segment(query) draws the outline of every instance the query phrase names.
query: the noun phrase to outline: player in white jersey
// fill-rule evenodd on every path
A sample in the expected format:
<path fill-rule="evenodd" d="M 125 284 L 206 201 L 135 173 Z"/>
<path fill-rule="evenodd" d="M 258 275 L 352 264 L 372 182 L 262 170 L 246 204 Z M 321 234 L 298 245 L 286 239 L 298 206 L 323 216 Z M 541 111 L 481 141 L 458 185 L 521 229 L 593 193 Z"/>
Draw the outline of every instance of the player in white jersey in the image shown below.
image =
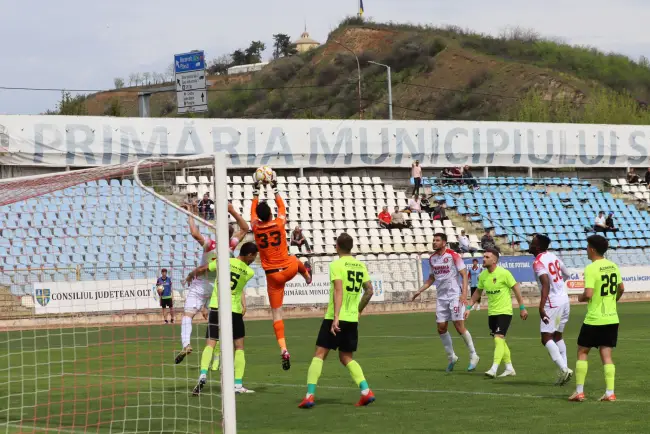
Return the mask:
<path fill-rule="evenodd" d="M 205 307 L 212 293 L 214 282 L 216 278 L 216 272 L 209 272 L 198 276 L 190 282 L 187 290 L 181 327 L 181 333 L 182 349 L 175 358 L 175 364 L 181 363 L 186 356 L 192 352 L 191 341 L 192 321 L 195 316 L 200 310 L 207 319 L 207 311 Z M 207 265 L 211 261 L 216 260 L 216 242 L 208 236 L 204 237 L 200 232 L 194 220 L 194 217 L 189 217 L 189 226 L 191 235 L 202 247 L 202 254 L 199 266 Z M 229 225 L 229 248 L 232 256 L 235 249 L 248 233 L 249 225 L 229 202 L 228 213 L 234 217 L 240 229 L 235 234 L 235 229 Z"/>
<path fill-rule="evenodd" d="M 539 306 L 541 341 L 560 370 L 557 380 L 555 385 L 565 385 L 571 378 L 574 372 L 567 366 L 566 346 L 563 339 L 563 331 L 569 318 L 570 310 L 569 299 L 564 281 L 569 274 L 563 262 L 553 253 L 548 251 L 551 241 L 548 236 L 541 234 L 535 234 L 531 241 L 529 250 L 535 257 L 533 264 L 533 269 L 541 290 L 541 297 Z"/>
<path fill-rule="evenodd" d="M 435 282 L 437 292 L 436 315 L 437 329 L 448 357 L 449 362 L 446 371 L 451 372 L 458 360 L 453 348 L 452 339 L 448 331 L 448 321 L 453 321 L 455 328 L 465 342 L 470 354 L 470 360 L 467 370 L 474 371 L 479 361 L 479 357 L 476 352 L 471 335 L 464 325 L 465 302 L 468 290 L 468 274 L 461 256 L 447 247 L 447 236 L 443 233 L 435 233 L 433 241 L 434 252 L 429 259 L 430 275 L 428 279 L 412 298 L 412 302 Z"/>

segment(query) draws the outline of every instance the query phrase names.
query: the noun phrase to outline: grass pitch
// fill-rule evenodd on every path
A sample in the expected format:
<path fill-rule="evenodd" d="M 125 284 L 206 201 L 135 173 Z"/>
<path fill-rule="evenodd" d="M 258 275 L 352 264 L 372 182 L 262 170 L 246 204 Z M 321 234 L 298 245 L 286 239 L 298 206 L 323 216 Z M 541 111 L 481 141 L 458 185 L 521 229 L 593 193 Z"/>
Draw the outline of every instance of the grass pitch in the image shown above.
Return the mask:
<path fill-rule="evenodd" d="M 615 354 L 617 403 L 597 403 L 604 390 L 603 368 L 596 352 L 592 352 L 585 390 L 589 401 L 582 403 L 567 403 L 575 383 L 562 387 L 553 386 L 556 368 L 539 339 L 539 320 L 533 308 L 526 323 L 515 316 L 507 337 L 517 377 L 491 380 L 482 376 L 492 363 L 493 342 L 488 332 L 486 311 L 474 312 L 467 323 L 481 358 L 477 372 L 465 372 L 468 359 L 464 344 L 453 330 L 455 351 L 461 359 L 453 373 L 445 373 L 446 357 L 436 332 L 434 313 L 366 316 L 361 319 L 359 351 L 356 356 L 378 400 L 367 408 L 354 408 L 359 392 L 334 352 L 325 363 L 316 396 L 317 406 L 309 411 L 296 408 L 306 390 L 306 376 L 321 319 L 286 320 L 287 339 L 292 356 L 292 369 L 282 372 L 279 353 L 270 321 L 247 322 L 245 385 L 257 393 L 237 397 L 238 431 L 243 433 L 368 432 L 377 433 L 456 432 L 647 432 L 648 385 L 650 381 L 647 365 L 650 352 L 650 333 L 647 319 L 650 303 L 624 303 L 619 305 L 621 325 Z M 220 405 L 218 375 L 213 375 L 200 398 L 190 396 L 196 380 L 205 324 L 194 327 L 193 352 L 181 365 L 174 365 L 173 359 L 180 346 L 180 325 L 101 328 L 82 328 L 13 332 L 0 335 L 0 432 L 120 433 L 125 432 L 190 433 L 220 432 Z M 586 306 L 573 306 L 566 336 L 570 367 L 574 367 L 576 340 Z"/>

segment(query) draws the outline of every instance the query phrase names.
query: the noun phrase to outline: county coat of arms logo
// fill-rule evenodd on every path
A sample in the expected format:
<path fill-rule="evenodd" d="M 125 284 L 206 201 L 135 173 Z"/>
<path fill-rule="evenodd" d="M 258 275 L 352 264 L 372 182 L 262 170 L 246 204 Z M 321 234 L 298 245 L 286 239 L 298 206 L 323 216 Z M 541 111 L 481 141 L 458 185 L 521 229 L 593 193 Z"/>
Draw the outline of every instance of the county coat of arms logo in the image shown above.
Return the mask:
<path fill-rule="evenodd" d="M 40 305 L 44 307 L 45 306 L 50 302 L 51 298 L 51 290 L 49 289 L 36 289 L 35 292 L 35 296 L 36 300 Z"/>

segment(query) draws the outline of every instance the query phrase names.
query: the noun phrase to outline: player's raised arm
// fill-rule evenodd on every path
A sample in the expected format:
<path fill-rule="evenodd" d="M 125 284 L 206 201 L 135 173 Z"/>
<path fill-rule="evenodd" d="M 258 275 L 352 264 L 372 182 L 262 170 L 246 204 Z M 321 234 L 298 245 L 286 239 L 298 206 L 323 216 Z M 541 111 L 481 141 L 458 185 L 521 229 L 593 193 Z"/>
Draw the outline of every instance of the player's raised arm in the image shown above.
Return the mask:
<path fill-rule="evenodd" d="M 286 208 L 282 197 L 279 193 L 277 183 L 277 179 L 274 171 L 273 179 L 271 185 L 273 190 L 274 196 L 278 211 L 278 217 L 284 219 L 286 218 Z"/>
<path fill-rule="evenodd" d="M 414 302 L 416 298 L 420 296 L 420 294 L 426 290 L 431 287 L 431 285 L 435 282 L 435 278 L 433 274 L 430 274 L 429 278 L 424 282 L 421 288 L 413 295 L 412 300 Z"/>
<path fill-rule="evenodd" d="M 240 229 L 240 230 L 235 233 L 234 236 L 240 243 L 249 231 L 249 225 L 241 215 L 236 211 L 230 202 L 228 206 L 228 211 L 233 217 L 236 221 Z"/>
<path fill-rule="evenodd" d="M 205 264 L 196 268 L 190 272 L 185 280 L 186 283 L 189 284 L 195 279 L 199 276 L 203 274 L 208 271 L 209 267 L 209 264 Z"/>
<path fill-rule="evenodd" d="M 195 240 L 200 243 L 201 246 L 203 247 L 205 243 L 205 239 L 204 238 L 200 232 L 196 223 L 193 216 L 189 216 L 189 223 L 190 233 Z"/>
<path fill-rule="evenodd" d="M 361 313 L 365 308 L 371 299 L 374 292 L 374 289 L 371 281 L 368 281 L 363 284 L 364 293 L 359 303 L 359 313 Z"/>
<path fill-rule="evenodd" d="M 259 195 L 261 186 L 261 182 L 256 182 L 254 185 L 253 195 L 253 199 L 251 205 L 251 215 L 250 222 L 252 226 L 256 226 L 255 225 L 259 219 L 257 215 L 257 213 L 256 209 L 259 202 Z"/>

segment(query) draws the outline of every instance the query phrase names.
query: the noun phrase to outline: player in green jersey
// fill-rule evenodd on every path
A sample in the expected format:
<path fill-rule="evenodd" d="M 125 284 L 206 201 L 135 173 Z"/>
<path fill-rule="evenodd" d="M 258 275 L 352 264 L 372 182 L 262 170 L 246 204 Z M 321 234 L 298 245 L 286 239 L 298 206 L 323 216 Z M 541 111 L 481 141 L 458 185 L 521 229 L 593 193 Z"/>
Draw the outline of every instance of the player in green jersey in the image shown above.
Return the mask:
<path fill-rule="evenodd" d="M 243 386 L 243 380 L 245 365 L 244 345 L 245 329 L 243 318 L 246 312 L 246 302 L 244 289 L 249 280 L 254 276 L 254 272 L 249 265 L 255 261 L 258 251 L 257 246 L 252 242 L 243 243 L 237 258 L 230 258 L 230 275 L 232 299 L 232 322 L 234 346 L 235 393 L 254 393 Z M 207 374 L 214 355 L 215 361 L 212 365 L 214 370 L 218 369 L 218 364 L 220 348 L 216 345 L 219 337 L 218 290 L 216 279 L 209 304 L 210 311 L 208 319 L 208 326 L 206 332 L 206 345 L 202 353 L 199 380 L 193 391 L 193 395 L 198 396 L 207 382 Z M 188 282 L 208 271 L 216 272 L 218 261 L 211 261 L 207 264 L 199 267 L 191 272 L 187 278 Z"/>
<path fill-rule="evenodd" d="M 511 322 L 513 313 L 511 291 L 515 294 L 520 310 L 520 316 L 523 320 L 527 319 L 528 314 L 523 302 L 519 285 L 508 270 L 497 265 L 500 254 L 496 249 L 486 249 L 484 253 L 483 270 L 479 276 L 477 289 L 472 296 L 471 301 L 465 314 L 466 319 L 473 307 L 479 300 L 483 291 L 487 293 L 488 303 L 488 322 L 495 345 L 493 366 L 484 374 L 488 377 L 495 378 L 501 361 L 505 363 L 505 370 L 499 377 L 515 376 L 516 374 L 512 364 L 510 350 L 506 342 L 505 337 Z"/>
<path fill-rule="evenodd" d="M 353 358 L 353 354 L 357 349 L 359 315 L 367 305 L 373 293 L 373 287 L 366 266 L 351 255 L 353 240 L 351 236 L 343 232 L 337 239 L 336 248 L 339 258 L 331 263 L 329 267 L 330 281 L 330 298 L 328 307 L 316 341 L 316 350 L 308 371 L 306 396 L 299 405 L 300 408 L 310 408 L 315 405 L 314 398 L 317 383 L 322 371 L 323 363 L 330 350 L 339 350 L 339 360 L 349 371 L 353 379 L 361 391 L 361 397 L 356 406 L 364 406 L 374 402 L 375 396 L 370 389 L 359 364 Z M 362 287 L 364 292 L 361 296 Z"/>
<path fill-rule="evenodd" d="M 587 238 L 587 254 L 592 263 L 584 269 L 584 292 L 578 298 L 578 302 L 588 302 L 587 312 L 578 337 L 578 352 L 575 372 L 576 384 L 576 391 L 569 397 L 569 401 L 581 402 L 585 400 L 584 389 L 584 384 L 588 368 L 588 355 L 591 348 L 598 348 L 603 365 L 606 387 L 606 391 L 599 401 L 617 401 L 614 393 L 615 373 L 615 366 L 612 359 L 612 349 L 616 346 L 618 334 L 619 320 L 617 313 L 617 303 L 624 292 L 624 286 L 618 266 L 614 263 L 604 258 L 608 245 L 608 240 L 600 235 L 593 235 Z"/>

